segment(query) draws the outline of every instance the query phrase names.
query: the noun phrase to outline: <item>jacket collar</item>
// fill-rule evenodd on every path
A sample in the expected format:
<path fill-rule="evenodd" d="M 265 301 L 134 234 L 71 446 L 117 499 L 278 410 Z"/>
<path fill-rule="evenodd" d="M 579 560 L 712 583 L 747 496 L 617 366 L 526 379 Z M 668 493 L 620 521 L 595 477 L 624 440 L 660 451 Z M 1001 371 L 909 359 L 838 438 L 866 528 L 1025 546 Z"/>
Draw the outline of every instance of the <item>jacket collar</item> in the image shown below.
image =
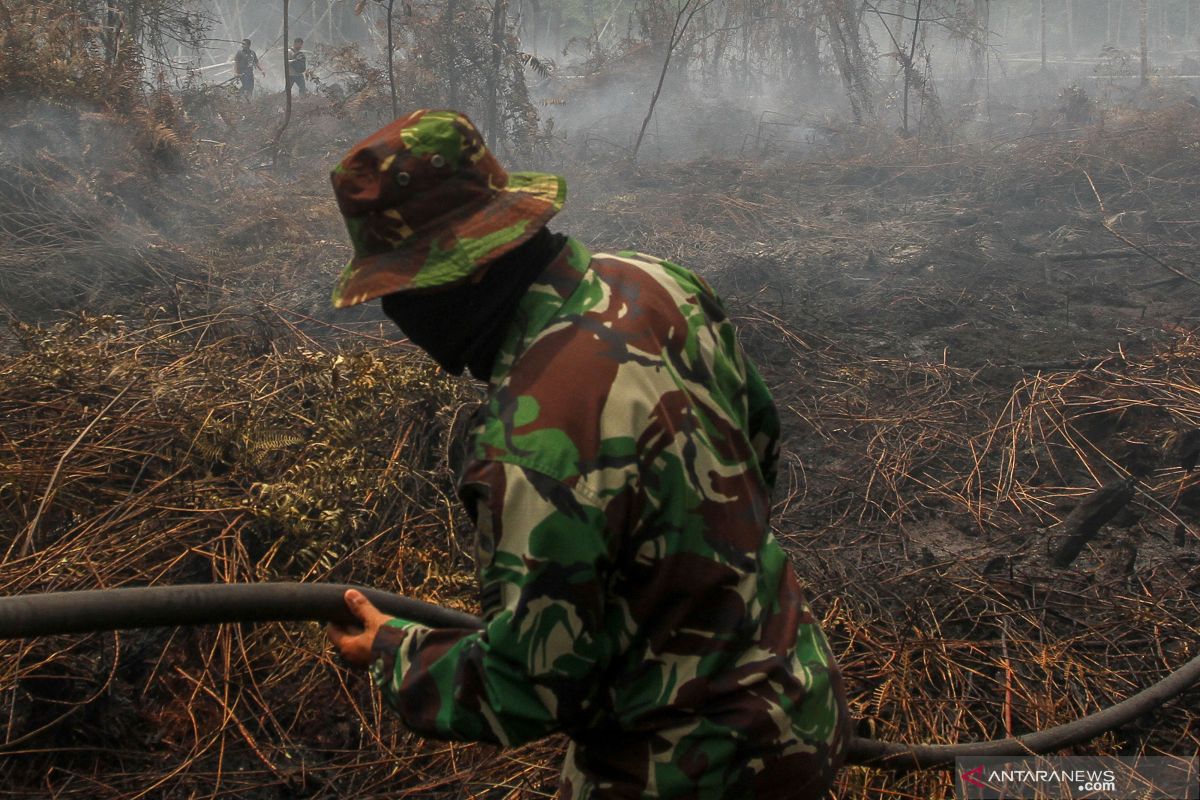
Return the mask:
<path fill-rule="evenodd" d="M 528 346 L 547 326 L 574 293 L 589 269 L 591 254 L 578 240 L 568 237 L 567 244 L 547 266 L 522 297 L 498 352 L 489 385 L 493 387 L 501 383 L 507 376 L 515 362 Z"/>

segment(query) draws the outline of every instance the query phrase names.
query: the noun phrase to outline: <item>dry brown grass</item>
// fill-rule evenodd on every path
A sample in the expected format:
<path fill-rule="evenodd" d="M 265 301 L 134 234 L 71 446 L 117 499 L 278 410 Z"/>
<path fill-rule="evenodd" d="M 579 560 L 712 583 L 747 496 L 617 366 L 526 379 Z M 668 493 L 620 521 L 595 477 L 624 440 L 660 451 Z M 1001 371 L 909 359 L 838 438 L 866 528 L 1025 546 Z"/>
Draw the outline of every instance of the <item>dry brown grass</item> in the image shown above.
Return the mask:
<path fill-rule="evenodd" d="M 776 532 L 792 553 L 844 667 L 861 733 L 897 740 L 947 742 L 1010 735 L 1063 722 L 1127 696 L 1194 655 L 1200 621 L 1196 518 L 1200 482 L 1178 465 L 1183 436 L 1200 425 L 1200 340 L 1188 324 L 1154 322 L 1133 349 L 1015 346 L 995 331 L 1043 331 L 1071 317 L 1044 297 L 1064 284 L 1038 254 L 1120 247 L 1089 192 L 1103 197 L 1116 230 L 1178 269 L 1195 270 L 1194 231 L 1183 214 L 1196 187 L 1195 112 L 1177 108 L 1072 136 L 1036 136 L 990 146 L 929 149 L 898 143 L 887 154 L 782 166 L 719 162 L 647 168 L 629 180 L 585 173 L 560 226 L 605 249 L 617 244 L 655 252 L 699 269 L 728 296 L 749 350 L 771 381 L 789 432 Z M 92 316 L 42 328 L 14 325 L 0 362 L 0 543 L 0 592 L 9 593 L 154 583 L 280 579 L 356 581 L 470 610 L 474 594 L 472 565 L 456 534 L 464 528 L 446 465 L 449 431 L 475 395 L 463 384 L 439 378 L 429 363 L 381 338 L 309 320 L 344 254 L 322 174 L 289 178 L 251 172 L 262 106 L 249 108 L 227 146 L 203 150 L 223 185 L 196 184 L 223 219 L 216 237 L 200 224 L 172 252 L 196 270 L 165 269 L 177 304 L 256 309 L 239 315 L 148 312 L 132 321 Z M 334 664 L 316 627 L 268 625 L 48 639 L 0 646 L 0 714 L 8 721 L 0 755 L 0 785 L 13 797 L 539 797 L 552 793 L 561 741 L 511 751 L 423 742 L 402 733 L 363 682 Z M 1068 570 L 1053 568 L 1049 556 L 1070 507 L 1099 484 L 1127 474 L 1139 482 L 1136 500 Z M 1142 723 L 1093 742 L 1091 753 L 1193 753 L 1198 746 L 1194 691 Z M 840 798 L 944 798 L 952 789 L 944 773 L 901 776 L 855 768 L 843 772 Z M 35 242 L 40 209 L 21 192 L 0 214 L 25 246 L 61 258 L 64 241 Z M 1069 279 L 1092 290 L 1174 280 L 1170 272 L 1143 262 L 1144 274 L 1092 271 Z M 329 148 L 314 110 L 312 135 L 298 140 L 294 159 Z M 1083 317 L 1079 347 L 1113 340 L 1107 327 Z M 150 269 L 165 264 L 140 231 L 132 240 Z M 971 296 L 973 282 L 995 295 Z"/>
<path fill-rule="evenodd" d="M 1200 340 L 1186 335 L 1155 356 L 1029 377 L 995 416 L 971 407 L 971 375 L 880 360 L 847 369 L 832 351 L 807 351 L 814 409 L 791 408 L 820 437 L 836 438 L 844 465 L 832 494 L 816 490 L 821 463 L 790 458 L 791 489 L 781 500 L 779 532 L 811 586 L 849 680 L 860 732 L 899 740 L 952 741 L 997 737 L 1059 724 L 1125 697 L 1195 654 L 1200 573 L 1192 524 L 1200 483 L 1166 459 L 1143 473 L 1137 518 L 1064 572 L 1049 565 L 1048 545 L 1070 501 L 1120 466 L 1111 454 L 1121 440 L 1165 442 L 1200 423 L 1200 385 L 1193 369 Z M 115 319 L 98 317 L 42 330 L 23 327 L 0 369 L 4 482 L 0 508 L 12 532 L 0 573 L 4 593 L 194 581 L 321 580 L 363 582 L 469 610 L 473 603 L 472 568 L 456 537 L 463 529 L 445 466 L 446 432 L 472 396 L 412 353 L 363 345 L 335 352 L 268 330 L 262 321 L 205 319 L 128 331 Z M 246 797 L 316 794 L 414 796 L 509 787 L 524 798 L 550 791 L 560 746 L 553 742 L 501 755 L 485 748 L 419 742 L 401 732 L 362 682 L 334 664 L 316 627 L 265 625 L 6 642 L 0 686 L 8 720 L 4 782 L 62 796 L 168 796 L 195 791 Z M 1180 753 L 1195 747 L 1195 712 L 1185 697 L 1142 726 L 1096 742 L 1089 752 Z M 942 774 L 903 776 L 854 768 L 843 774 L 841 797 L 949 797 Z M 1137 543 L 1138 566 L 1132 567 L 1112 541 Z M 1184 547 L 1173 541 L 1182 522 Z"/>
<path fill-rule="evenodd" d="M 471 607 L 473 570 L 456 538 L 462 525 L 443 463 L 447 426 L 471 398 L 462 385 L 438 378 L 432 365 L 408 351 L 359 345 L 330 350 L 267 328 L 261 320 L 206 319 L 166 322 L 129 332 L 116 318 L 82 318 L 47 330 L 20 326 L 0 367 L 3 482 L 0 509 L 6 520 L 0 586 L 7 593 L 201 581 L 320 580 L 368 582 L 452 606 Z M 270 625 L 197 630 L 157 631 L 4 643 L 0 687 L 6 720 L 0 767 L 9 790 L 64 797 L 221 796 L 264 797 L 332 793 L 342 796 L 423 796 L 439 787 L 479 784 L 541 785 L 549 744 L 501 755 L 482 748 L 418 743 L 393 724 L 361 680 L 333 663 L 318 627 Z"/>
<path fill-rule="evenodd" d="M 963 370 L 879 359 L 848 368 L 842 354 L 802 352 L 808 389 L 789 409 L 806 429 L 811 451 L 790 457 L 791 490 L 782 500 L 778 533 L 791 550 L 821 609 L 851 685 L 860 734 L 901 741 L 954 742 L 999 738 L 1046 728 L 1104 708 L 1157 680 L 1195 656 L 1200 620 L 1200 532 L 1194 523 L 1200 502 L 1200 478 L 1178 466 L 1180 434 L 1197 429 L 1200 339 L 1187 333 L 1159 352 L 1143 358 L 1113 358 L 1090 368 L 1034 373 L 1017 383 L 1006 403 L 990 402 L 988 388 Z M 1075 565 L 1059 570 L 1050 560 L 1065 515 L 1081 497 L 1115 476 L 1136 476 L 1135 510 L 1114 522 Z M 1194 691 L 1145 720 L 1079 751 L 1115 754 L 1188 754 L 1199 745 Z M 844 772 L 841 797 L 950 797 L 953 787 L 944 775 L 901 776 L 857 768 Z"/>

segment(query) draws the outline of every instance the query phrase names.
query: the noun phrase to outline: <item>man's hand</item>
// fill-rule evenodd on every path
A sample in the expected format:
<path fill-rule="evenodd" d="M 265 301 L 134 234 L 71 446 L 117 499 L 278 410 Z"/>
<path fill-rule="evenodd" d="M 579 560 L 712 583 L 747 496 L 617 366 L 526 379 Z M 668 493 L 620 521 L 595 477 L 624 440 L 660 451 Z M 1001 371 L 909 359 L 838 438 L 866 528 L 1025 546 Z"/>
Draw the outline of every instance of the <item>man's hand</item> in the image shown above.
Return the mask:
<path fill-rule="evenodd" d="M 361 629 L 356 626 L 344 626 L 334 623 L 327 625 L 326 632 L 331 642 L 339 651 L 343 659 L 352 666 L 365 669 L 370 663 L 372 643 L 379 628 L 392 618 L 382 613 L 360 592 L 350 588 L 345 594 L 344 599 L 348 608 L 361 624 Z"/>

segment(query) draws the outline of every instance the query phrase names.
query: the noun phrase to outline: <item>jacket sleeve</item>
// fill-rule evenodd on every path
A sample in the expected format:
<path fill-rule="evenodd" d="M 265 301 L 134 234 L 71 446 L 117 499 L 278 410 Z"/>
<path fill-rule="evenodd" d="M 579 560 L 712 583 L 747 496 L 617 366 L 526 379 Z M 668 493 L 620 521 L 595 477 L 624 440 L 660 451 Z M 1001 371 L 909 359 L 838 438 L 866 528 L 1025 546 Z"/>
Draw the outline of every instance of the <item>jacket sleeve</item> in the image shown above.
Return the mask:
<path fill-rule="evenodd" d="M 398 619 L 379 631 L 373 644 L 372 675 L 386 700 L 410 730 L 427 736 L 515 745 L 561 731 L 584 727 L 595 718 L 602 673 L 612 655 L 611 639 L 604 633 L 604 583 L 611 561 L 603 511 L 566 485 L 533 470 L 509 464 L 486 462 L 468 464 L 462 483 L 463 498 L 475 518 L 485 627 L 482 631 L 438 630 Z"/>
<path fill-rule="evenodd" d="M 758 463 L 760 472 L 769 492 L 773 491 L 776 483 L 778 462 L 780 450 L 781 424 L 774 401 L 765 382 L 753 364 L 747 358 L 745 362 L 748 402 L 749 435 Z"/>

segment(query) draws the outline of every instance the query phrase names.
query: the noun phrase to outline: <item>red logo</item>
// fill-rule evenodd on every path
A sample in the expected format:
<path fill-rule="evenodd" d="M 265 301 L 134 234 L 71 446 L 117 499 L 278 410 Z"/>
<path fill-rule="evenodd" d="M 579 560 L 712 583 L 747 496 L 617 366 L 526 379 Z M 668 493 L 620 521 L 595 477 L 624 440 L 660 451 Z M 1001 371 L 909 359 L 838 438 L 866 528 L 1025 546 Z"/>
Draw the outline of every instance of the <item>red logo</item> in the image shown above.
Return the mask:
<path fill-rule="evenodd" d="M 977 780 L 975 776 L 983 777 L 984 768 L 982 765 L 962 773 L 961 777 L 964 783 L 980 788 L 988 788 L 987 785 Z"/>

